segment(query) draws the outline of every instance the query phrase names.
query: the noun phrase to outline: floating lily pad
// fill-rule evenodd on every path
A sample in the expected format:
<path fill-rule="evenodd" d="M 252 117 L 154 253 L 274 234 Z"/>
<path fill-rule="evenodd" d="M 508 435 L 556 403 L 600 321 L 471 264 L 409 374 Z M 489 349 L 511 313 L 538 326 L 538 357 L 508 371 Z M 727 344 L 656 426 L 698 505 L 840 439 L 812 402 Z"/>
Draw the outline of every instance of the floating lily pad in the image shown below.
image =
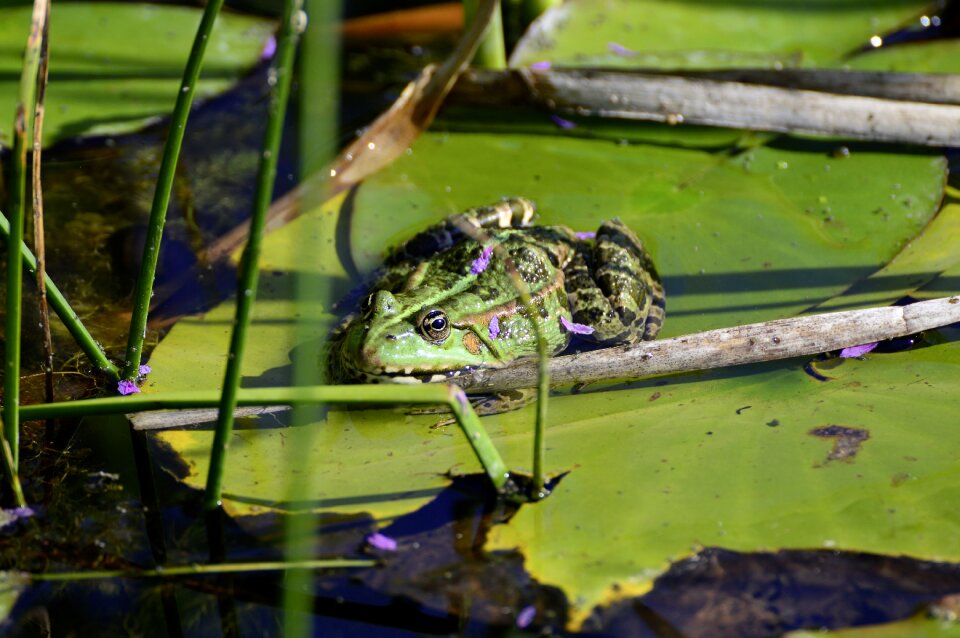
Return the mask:
<path fill-rule="evenodd" d="M 857 56 L 848 62 L 847 66 L 853 69 L 897 72 L 960 73 L 960 40 L 936 40 L 935 41 L 911 43 L 879 48 Z"/>
<path fill-rule="evenodd" d="M 148 119 L 169 114 L 174 104 L 183 70 L 202 12 L 194 8 L 123 3 L 83 2 L 58 4 L 52 11 L 50 31 L 50 66 L 44 126 L 44 144 L 72 136 L 126 132 L 141 127 Z M 208 97 L 224 90 L 256 63 L 276 24 L 272 21 L 224 12 L 218 18 L 207 50 L 196 98 Z M 17 97 L 22 57 L 30 26 L 31 6 L 0 7 L 0 142 L 8 143 Z"/>
<path fill-rule="evenodd" d="M 803 360 L 635 384 L 630 392 L 605 392 L 554 399 L 550 409 L 563 416 L 547 431 L 550 465 L 574 468 L 548 500 L 522 510 L 509 524 L 492 530 L 491 548 L 519 548 L 527 557 L 528 570 L 540 580 L 560 586 L 586 611 L 615 587 L 644 584 L 669 562 L 709 545 L 744 551 L 821 547 L 907 555 L 936 560 L 960 560 L 957 525 L 948 504 L 960 495 L 957 470 L 960 448 L 950 445 L 957 380 L 960 372 L 960 345 L 953 343 L 910 352 L 873 356 L 864 361 L 847 361 L 831 371 L 832 381 L 820 382 L 802 371 Z M 917 405 L 926 406 L 919 420 Z"/>
<path fill-rule="evenodd" d="M 563 66 L 603 66 L 675 69 L 701 69 L 735 67 L 808 67 L 835 64 L 844 56 L 867 44 L 873 35 L 881 35 L 916 17 L 929 3 L 923 1 L 887 2 L 769 2 L 745 4 L 737 2 L 663 2 L 655 0 L 576 0 L 555 6 L 538 19 L 524 37 L 512 56 L 511 65 L 523 66 L 546 59 Z"/>

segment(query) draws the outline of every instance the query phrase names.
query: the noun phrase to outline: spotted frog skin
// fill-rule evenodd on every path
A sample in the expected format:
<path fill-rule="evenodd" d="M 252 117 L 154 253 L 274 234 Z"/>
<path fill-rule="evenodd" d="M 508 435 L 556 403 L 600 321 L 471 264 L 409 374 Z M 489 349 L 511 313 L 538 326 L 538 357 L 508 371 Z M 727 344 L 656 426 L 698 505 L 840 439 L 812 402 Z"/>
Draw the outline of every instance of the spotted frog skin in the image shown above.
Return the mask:
<path fill-rule="evenodd" d="M 332 379 L 344 382 L 422 382 L 442 380 L 474 368 L 507 366 L 515 360 L 537 355 L 535 329 L 510 277 L 511 266 L 527 286 L 535 309 L 539 313 L 549 354 L 556 355 L 567 349 L 573 336 L 603 346 L 654 339 L 664 319 L 664 293 L 655 269 L 637 236 L 618 219 L 603 223 L 592 238 L 563 226 L 533 226 L 535 206 L 528 199 L 514 198 L 451 216 L 391 251 L 380 274 L 355 313 L 349 316 L 333 336 L 330 369 Z M 472 397 L 475 409 L 481 414 L 501 412 L 524 405 L 533 395 L 531 389 Z"/>

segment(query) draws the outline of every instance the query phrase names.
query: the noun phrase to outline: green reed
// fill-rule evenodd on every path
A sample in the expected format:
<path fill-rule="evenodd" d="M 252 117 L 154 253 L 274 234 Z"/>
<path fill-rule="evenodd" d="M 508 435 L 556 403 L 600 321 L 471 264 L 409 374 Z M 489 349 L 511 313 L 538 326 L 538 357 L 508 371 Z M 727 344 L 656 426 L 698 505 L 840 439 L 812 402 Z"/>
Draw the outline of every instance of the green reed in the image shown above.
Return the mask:
<path fill-rule="evenodd" d="M 134 306 L 129 330 L 123 378 L 133 380 L 138 376 L 146 331 L 146 327 L 162 236 L 176 168 L 190 110 L 198 81 L 204 54 L 217 15 L 224 0 L 208 0 L 201 19 L 186 65 L 172 114 L 162 158 L 148 224 L 141 265 L 134 295 Z"/>

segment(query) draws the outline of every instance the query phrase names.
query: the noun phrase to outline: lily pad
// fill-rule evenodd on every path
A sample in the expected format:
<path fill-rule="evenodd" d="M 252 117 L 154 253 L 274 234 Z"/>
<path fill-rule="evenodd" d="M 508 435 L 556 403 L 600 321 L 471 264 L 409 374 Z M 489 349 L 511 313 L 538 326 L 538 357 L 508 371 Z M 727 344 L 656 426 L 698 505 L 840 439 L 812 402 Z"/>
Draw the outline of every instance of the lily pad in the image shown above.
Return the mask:
<path fill-rule="evenodd" d="M 515 50 L 511 60 L 512 66 L 525 66 L 545 59 L 562 66 L 601 66 L 676 69 L 704 69 L 734 67 L 810 67 L 836 64 L 844 56 L 867 44 L 872 36 L 884 34 L 916 16 L 928 3 L 923 1 L 887 2 L 843 2 L 816 1 L 799 3 L 786 1 L 744 4 L 737 2 L 663 2 L 655 0 L 577 0 L 556 5 L 535 22 Z"/>
<path fill-rule="evenodd" d="M 882 268 L 865 279 L 858 282 L 843 294 L 818 306 L 817 311 L 841 310 L 891 304 L 907 296 L 920 300 L 948 296 L 960 293 L 960 205 L 951 200 L 941 210 L 931 223 L 892 260 Z"/>
<path fill-rule="evenodd" d="M 960 40 L 935 40 L 935 41 L 910 43 L 880 48 L 860 55 L 850 60 L 847 66 L 853 69 L 897 72 L 960 73 Z"/>
<path fill-rule="evenodd" d="M 58 4 L 52 12 L 50 31 L 50 66 L 44 126 L 45 146 L 65 137 L 125 132 L 140 128 L 148 119 L 171 112 L 202 11 L 194 8 L 124 3 L 84 2 Z M 224 12 L 218 17 L 206 54 L 196 97 L 201 99 L 223 91 L 256 63 L 276 24 L 269 20 Z M 0 142 L 8 142 L 16 102 L 23 52 L 30 26 L 31 6 L 0 8 L 0 112 Z"/>
<path fill-rule="evenodd" d="M 960 345 L 953 343 L 916 351 L 874 356 L 864 361 L 847 361 L 830 373 L 834 380 L 823 383 L 803 373 L 801 360 L 706 375 L 693 375 L 636 384 L 631 392 L 606 392 L 555 399 L 550 408 L 564 417 L 548 431 L 550 466 L 574 468 L 550 499 L 523 510 L 509 523 L 492 530 L 490 548 L 519 548 L 533 576 L 563 588 L 583 612 L 618 591 L 644 585 L 669 562 L 709 545 L 744 551 L 822 547 L 907 555 L 935 560 L 960 560 L 959 530 L 947 504 L 959 496 L 956 465 L 960 450 L 950 445 L 953 417 L 960 357 Z M 925 405 L 922 421 L 917 419 L 917 405 Z"/>

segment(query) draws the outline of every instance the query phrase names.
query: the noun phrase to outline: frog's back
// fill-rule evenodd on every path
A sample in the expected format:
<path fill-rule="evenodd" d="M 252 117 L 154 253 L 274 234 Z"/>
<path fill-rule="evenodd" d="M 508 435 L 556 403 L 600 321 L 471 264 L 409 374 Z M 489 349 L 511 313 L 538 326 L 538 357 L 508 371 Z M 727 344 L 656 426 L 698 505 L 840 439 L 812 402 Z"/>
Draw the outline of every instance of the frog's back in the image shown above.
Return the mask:
<path fill-rule="evenodd" d="M 416 266 L 406 281 L 398 282 L 396 291 L 411 300 L 420 299 L 424 302 L 443 306 L 454 323 L 472 323 L 470 317 L 480 314 L 488 316 L 512 313 L 519 302 L 519 294 L 510 272 L 512 267 L 526 286 L 532 298 L 538 303 L 555 292 L 562 292 L 564 287 L 563 266 L 567 262 L 568 245 L 562 242 L 563 234 L 549 227 L 526 229 L 506 229 L 489 235 L 488 241 L 483 244 L 468 238 L 435 257 Z M 509 264 L 503 256 L 510 256 Z"/>

